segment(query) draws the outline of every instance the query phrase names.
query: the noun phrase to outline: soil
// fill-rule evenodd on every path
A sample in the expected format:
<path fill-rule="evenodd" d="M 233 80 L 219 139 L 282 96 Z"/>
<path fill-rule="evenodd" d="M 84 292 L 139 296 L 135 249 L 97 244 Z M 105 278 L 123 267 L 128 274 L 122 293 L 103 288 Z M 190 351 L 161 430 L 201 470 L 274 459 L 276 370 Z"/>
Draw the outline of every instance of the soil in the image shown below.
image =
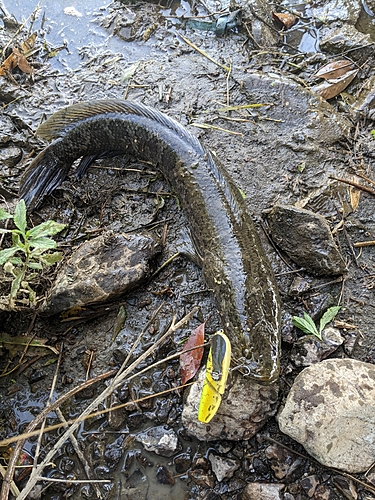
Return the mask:
<path fill-rule="evenodd" d="M 349 112 L 342 94 L 330 102 L 342 138 L 317 138 L 314 147 L 295 149 L 293 163 L 290 159 L 290 145 L 281 142 L 282 122 L 290 120 L 286 109 L 261 111 L 254 109 L 221 113 L 218 108 L 261 101 L 246 85 L 249 75 L 281 73 L 307 86 L 316 70 L 331 54 L 321 54 L 319 59 L 300 51 L 293 37 L 294 49 L 282 35 L 277 45 L 260 49 L 248 35 L 246 23 L 222 36 L 186 27 L 184 15 L 201 14 L 203 7 L 182 2 L 171 6 L 137 2 L 113 3 L 104 8 L 99 1 L 71 16 L 61 9 L 36 12 L 23 26 L 21 21 L 33 12 L 34 5 L 5 5 L 12 17 L 4 15 L 0 41 L 6 56 L 36 30 L 35 49 L 27 59 L 34 69 L 33 76 L 16 67 L 10 75 L 0 77 L 0 98 L 2 102 L 0 153 L 7 159 L 0 164 L 2 207 L 14 210 L 20 176 L 28 162 L 46 145 L 33 134 L 43 117 L 70 103 L 97 98 L 129 98 L 155 107 L 188 126 L 204 145 L 214 151 L 243 191 L 278 279 L 283 310 L 283 348 L 280 405 L 299 370 L 288 358 L 295 342 L 302 334 L 292 326 L 291 317 L 307 311 L 316 320 L 329 306 L 339 303 L 343 306 L 336 323 L 346 341 L 332 356 L 348 356 L 374 364 L 375 352 L 373 290 L 375 254 L 372 246 L 356 249 L 351 242 L 375 239 L 375 197 L 362 191 L 356 210 L 348 187 L 329 180 L 329 174 L 348 178 L 353 172 L 371 174 L 374 164 L 374 148 L 370 133 L 372 121 Z M 285 483 L 284 498 L 311 499 L 305 477 L 317 476 L 317 498 L 342 499 L 343 486 L 338 487 L 337 474 L 309 458 L 300 445 L 280 433 L 274 418 L 252 439 L 241 442 L 198 442 L 187 435 L 180 423 L 184 392 L 177 390 L 136 403 L 117 414 L 101 414 L 81 424 L 77 438 L 94 477 L 111 481 L 99 486 L 103 498 L 156 499 L 239 499 L 247 483 L 256 481 Z M 141 344 L 131 356 L 133 361 L 167 330 L 173 318 L 180 319 L 199 304 L 199 312 L 137 369 L 175 353 L 194 328 L 205 321 L 208 335 L 221 328 L 212 296 L 205 286 L 200 268 L 182 253 L 143 285 L 117 301 L 76 310 L 67 315 L 48 318 L 22 303 L 16 312 L 0 311 L 1 334 L 39 338 L 62 353 L 61 359 L 49 349 L 16 347 L 1 343 L 0 438 L 21 434 L 28 424 L 48 403 L 51 386 L 58 366 L 53 399 L 85 381 L 121 365 L 139 334 L 144 331 Z M 154 271 L 186 245 L 188 225 L 178 199 L 154 165 L 138 163 L 135 159 L 119 157 L 99 160 L 80 183 L 72 176 L 29 217 L 30 226 L 51 218 L 67 226 L 55 239 L 66 257 L 81 242 L 107 230 L 122 233 L 150 232 L 163 242 L 163 251 L 153 263 Z M 278 203 L 293 203 L 304 200 L 304 207 L 326 216 L 349 269 L 343 277 L 317 277 L 300 270 L 272 247 L 264 230 L 262 211 Z M 98 409 L 103 410 L 121 402 L 135 400 L 180 386 L 179 360 L 171 360 L 126 383 Z M 141 430 L 163 425 L 176 431 L 179 447 L 171 457 L 146 451 L 134 438 Z M 45 470 L 43 476 L 70 480 L 85 477 L 82 462 L 68 441 Z M 96 498 L 93 484 L 45 483 L 41 499 Z M 65 403 L 60 409 L 67 420 L 77 417 L 109 382 L 98 382 Z M 213 474 L 209 456 L 211 452 L 236 461 L 240 466 L 231 477 L 219 482 Z M 356 60 L 361 69 L 348 91 L 354 97 L 373 72 L 374 60 Z M 56 268 L 44 272 L 34 286 L 41 299 L 55 278 Z M 29 466 L 36 452 L 36 438 L 29 439 L 24 446 L 22 463 Z M 40 458 L 53 446 L 61 430 L 43 434 Z M 355 483 L 359 499 L 374 498 L 375 489 Z M 214 63 L 182 40 L 180 32 L 213 58 Z M 308 283 L 303 292 L 297 293 L 294 286 L 296 275 Z M 28 478 L 29 468 L 16 474 L 19 489 Z M 115 328 L 122 305 L 127 315 L 122 328 Z M 47 426 L 60 421 L 56 413 L 49 414 Z M 10 283 L 3 280 L 1 294 L 6 295 Z M 221 66 L 231 66 L 230 76 Z M 2 450 L 5 462 L 10 450 Z M 3 247 L 11 244 L 5 237 Z"/>

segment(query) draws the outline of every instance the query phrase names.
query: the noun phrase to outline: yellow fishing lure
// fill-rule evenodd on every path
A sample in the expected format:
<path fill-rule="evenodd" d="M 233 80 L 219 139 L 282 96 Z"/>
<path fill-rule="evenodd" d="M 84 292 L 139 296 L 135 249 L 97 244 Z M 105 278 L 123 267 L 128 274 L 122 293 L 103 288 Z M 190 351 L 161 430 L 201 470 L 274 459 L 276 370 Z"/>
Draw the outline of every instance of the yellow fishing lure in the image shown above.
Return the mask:
<path fill-rule="evenodd" d="M 198 413 L 198 420 L 204 423 L 208 423 L 216 413 L 221 404 L 222 396 L 225 390 L 229 371 L 231 355 L 231 345 L 229 340 L 222 330 L 216 333 L 212 338 L 206 366 L 206 375 L 202 389 Z"/>

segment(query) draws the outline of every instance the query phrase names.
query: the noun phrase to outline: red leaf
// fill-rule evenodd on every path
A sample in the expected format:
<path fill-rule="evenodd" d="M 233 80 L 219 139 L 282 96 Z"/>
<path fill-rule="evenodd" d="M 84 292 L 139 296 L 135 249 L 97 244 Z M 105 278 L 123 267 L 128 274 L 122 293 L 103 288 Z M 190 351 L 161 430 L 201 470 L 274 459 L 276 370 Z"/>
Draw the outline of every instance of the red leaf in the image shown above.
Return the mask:
<path fill-rule="evenodd" d="M 198 370 L 200 366 L 204 350 L 204 348 L 200 347 L 190 351 L 184 352 L 197 346 L 204 344 L 204 331 L 205 323 L 203 323 L 193 331 L 190 337 L 183 348 L 183 352 L 180 357 L 180 365 L 182 380 L 182 385 L 194 377 Z"/>

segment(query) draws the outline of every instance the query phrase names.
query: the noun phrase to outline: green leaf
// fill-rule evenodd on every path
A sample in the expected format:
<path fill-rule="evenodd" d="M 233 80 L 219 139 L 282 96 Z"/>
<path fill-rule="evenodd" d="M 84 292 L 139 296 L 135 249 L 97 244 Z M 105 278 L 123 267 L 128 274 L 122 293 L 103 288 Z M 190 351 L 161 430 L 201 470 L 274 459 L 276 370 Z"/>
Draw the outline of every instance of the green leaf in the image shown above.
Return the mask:
<path fill-rule="evenodd" d="M 371 136 L 375 139 L 375 131 L 373 128 L 370 132 Z"/>
<path fill-rule="evenodd" d="M 19 231 L 15 230 L 13 230 L 12 233 L 12 242 L 13 246 L 17 246 L 21 249 L 23 250 L 25 249 L 25 245 L 24 244 L 21 240 L 21 235 Z"/>
<path fill-rule="evenodd" d="M 11 263 L 18 266 L 23 265 L 23 262 L 21 258 L 17 257 L 12 257 L 10 260 Z"/>
<path fill-rule="evenodd" d="M 242 197 L 242 198 L 246 200 L 246 195 L 242 189 L 240 188 L 238 188 L 240 193 Z"/>
<path fill-rule="evenodd" d="M 18 248 L 16 247 L 12 247 L 10 248 L 4 249 L 0 251 L 0 265 L 2 265 L 12 257 L 18 250 Z"/>
<path fill-rule="evenodd" d="M 43 265 L 39 262 L 29 262 L 28 265 L 29 268 L 33 269 L 37 269 L 41 270 L 43 269 Z"/>
<path fill-rule="evenodd" d="M 21 232 L 23 234 L 25 234 L 26 228 L 26 205 L 24 199 L 20 200 L 16 206 L 15 211 L 14 218 L 14 222 L 16 226 Z"/>
<path fill-rule="evenodd" d="M 133 75 L 134 75 L 140 63 L 140 61 L 138 61 L 130 66 L 122 73 L 121 78 L 121 82 L 124 83 L 130 79 L 131 79 Z"/>
<path fill-rule="evenodd" d="M 31 247 L 38 249 L 44 249 L 42 250 L 48 249 L 52 249 L 56 248 L 57 245 L 55 241 L 49 238 L 43 237 L 39 238 L 31 238 L 29 241 L 30 248 Z"/>
<path fill-rule="evenodd" d="M 19 272 L 19 273 L 16 277 L 12 282 L 11 291 L 9 297 L 10 298 L 9 302 L 11 306 L 11 308 L 14 304 L 14 300 L 20 288 L 21 282 L 23 278 L 23 272 Z"/>
<path fill-rule="evenodd" d="M 292 317 L 292 321 L 293 325 L 300 329 L 305 333 L 309 334 L 313 334 L 319 338 L 321 338 L 320 333 L 318 332 L 315 324 L 311 317 L 306 313 L 304 311 L 304 318 L 300 318 L 296 316 Z"/>
<path fill-rule="evenodd" d="M 336 316 L 341 308 L 341 306 L 334 306 L 329 308 L 328 308 L 326 312 L 325 312 L 320 320 L 319 331 L 319 333 L 321 333 L 327 324 L 333 320 Z"/>
<path fill-rule="evenodd" d="M 61 253 L 62 252 L 53 252 L 55 253 L 45 254 L 39 257 L 40 262 L 47 266 L 50 266 L 56 263 L 61 261 L 63 257 Z"/>
<path fill-rule="evenodd" d="M 14 217 L 4 209 L 2 208 L 0 208 L 0 220 L 3 220 L 8 219 Z"/>
<path fill-rule="evenodd" d="M 66 227 L 66 225 L 58 223 L 52 220 L 49 220 L 37 226 L 36 226 L 28 231 L 26 235 L 30 239 L 39 237 L 38 238 L 46 236 L 51 236 L 56 234 Z"/>

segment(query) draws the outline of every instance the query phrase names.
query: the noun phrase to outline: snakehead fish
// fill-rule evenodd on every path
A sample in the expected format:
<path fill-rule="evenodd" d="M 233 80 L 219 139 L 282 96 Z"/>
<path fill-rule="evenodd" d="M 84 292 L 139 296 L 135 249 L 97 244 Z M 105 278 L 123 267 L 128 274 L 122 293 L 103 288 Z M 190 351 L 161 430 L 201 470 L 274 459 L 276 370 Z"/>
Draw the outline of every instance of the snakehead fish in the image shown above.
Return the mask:
<path fill-rule="evenodd" d="M 225 170 L 187 129 L 163 113 L 139 103 L 122 100 L 99 100 L 76 104 L 60 110 L 47 119 L 38 129 L 36 133 L 47 140 L 54 140 L 32 162 L 21 179 L 20 196 L 30 208 L 34 208 L 64 180 L 75 160 L 82 158 L 76 172 L 78 177 L 82 177 L 90 163 L 97 158 L 112 154 L 128 154 L 141 160 L 151 162 L 160 169 L 179 198 L 186 214 L 197 252 L 202 258 L 202 268 L 205 283 L 213 292 L 224 330 L 232 344 L 232 350 L 238 364 L 242 365 L 244 373 L 258 382 L 269 383 L 278 378 L 280 347 L 280 313 L 279 298 L 272 269 L 264 251 L 252 219 L 248 213 L 245 201 Z"/>

